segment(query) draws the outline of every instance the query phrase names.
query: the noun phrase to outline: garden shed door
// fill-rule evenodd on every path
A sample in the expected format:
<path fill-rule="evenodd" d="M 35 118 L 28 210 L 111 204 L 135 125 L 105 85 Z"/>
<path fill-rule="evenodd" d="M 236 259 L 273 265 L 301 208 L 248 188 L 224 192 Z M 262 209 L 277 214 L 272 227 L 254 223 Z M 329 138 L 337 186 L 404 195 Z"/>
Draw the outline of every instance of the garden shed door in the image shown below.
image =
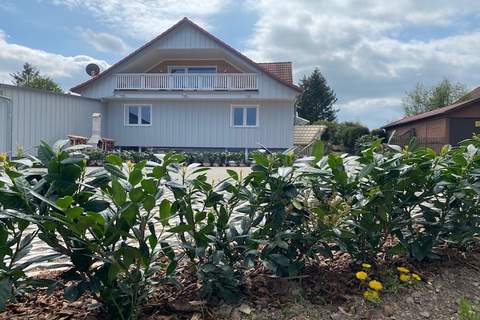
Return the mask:
<path fill-rule="evenodd" d="M 0 98 L 0 153 L 5 151 L 6 153 L 8 144 L 7 143 L 8 131 L 7 133 L 8 127 L 9 127 L 7 121 L 9 120 L 7 119 L 8 113 L 8 101 Z"/>
<path fill-rule="evenodd" d="M 480 118 L 450 118 L 450 144 L 456 145 L 463 140 L 471 138 L 473 134 L 480 134 Z"/>

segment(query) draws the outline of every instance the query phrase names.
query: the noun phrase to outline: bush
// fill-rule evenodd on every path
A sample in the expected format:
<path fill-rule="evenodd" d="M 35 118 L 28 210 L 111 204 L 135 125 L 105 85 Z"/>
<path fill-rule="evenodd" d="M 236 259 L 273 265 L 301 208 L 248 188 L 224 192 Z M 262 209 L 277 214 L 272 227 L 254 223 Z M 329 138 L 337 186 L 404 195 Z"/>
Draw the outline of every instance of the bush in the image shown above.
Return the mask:
<path fill-rule="evenodd" d="M 369 134 L 369 129 L 365 127 L 358 123 L 350 122 L 339 123 L 335 122 L 331 122 L 322 120 L 315 123 L 328 127 L 322 136 L 322 140 L 332 145 L 338 145 L 342 146 L 345 151 L 350 153 L 354 152 L 355 143 L 357 139 L 364 135 Z"/>
<path fill-rule="evenodd" d="M 480 234 L 480 137 L 475 137 L 456 147 L 444 147 L 438 155 L 431 149 L 415 148 L 414 143 L 404 148 L 382 144 L 381 139 L 374 139 L 355 156 L 326 154 L 320 142 L 313 146 L 313 157 L 296 160 L 292 152 L 277 153 L 257 152 L 250 154 L 255 162 L 250 174 L 242 178 L 235 170 L 226 170 L 230 178 L 216 182 L 207 180 L 207 168 L 200 168 L 198 164 L 188 164 L 182 154 L 167 154 L 148 162 L 150 155 L 136 155 L 138 162 L 129 161 L 134 155 L 107 154 L 102 168 L 86 173 L 87 157 L 74 148 L 41 144 L 37 158 L 0 161 L 0 242 L 2 246 L 0 284 L 8 293 L 3 303 L 28 288 L 30 279 L 23 273 L 26 265 L 14 263 L 34 237 L 38 237 L 58 253 L 69 258 L 72 267 L 62 274 L 65 298 L 73 301 L 87 291 L 94 295 L 115 318 L 136 319 L 151 294 L 160 283 L 174 281 L 181 262 L 185 258 L 197 277 L 200 298 L 212 301 L 235 301 L 242 290 L 246 270 L 261 264 L 280 277 L 299 275 L 306 265 L 315 263 L 320 255 L 331 258 L 345 252 L 358 261 L 373 261 L 382 252 L 386 257 L 403 254 L 424 262 L 438 257 L 437 249 L 447 244 L 461 249 L 471 245 Z M 38 225 L 38 234 L 26 235 L 24 231 L 29 222 Z M 168 242 L 165 232 L 178 238 L 176 242 Z M 216 153 L 216 157 L 232 158 L 232 154 Z M 47 170 L 29 170 L 33 166 L 44 166 Z M 162 196 L 168 189 L 173 195 L 173 199 Z"/>

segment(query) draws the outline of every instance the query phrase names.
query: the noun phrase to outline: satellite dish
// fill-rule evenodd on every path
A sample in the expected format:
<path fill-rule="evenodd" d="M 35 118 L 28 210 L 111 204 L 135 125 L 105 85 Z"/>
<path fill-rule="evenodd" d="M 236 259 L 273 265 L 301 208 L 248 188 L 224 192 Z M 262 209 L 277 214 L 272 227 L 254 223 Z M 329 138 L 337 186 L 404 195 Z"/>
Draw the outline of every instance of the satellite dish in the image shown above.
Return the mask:
<path fill-rule="evenodd" d="M 86 72 L 89 76 L 93 77 L 97 76 L 100 72 L 100 69 L 98 65 L 93 63 L 89 63 L 86 68 Z"/>

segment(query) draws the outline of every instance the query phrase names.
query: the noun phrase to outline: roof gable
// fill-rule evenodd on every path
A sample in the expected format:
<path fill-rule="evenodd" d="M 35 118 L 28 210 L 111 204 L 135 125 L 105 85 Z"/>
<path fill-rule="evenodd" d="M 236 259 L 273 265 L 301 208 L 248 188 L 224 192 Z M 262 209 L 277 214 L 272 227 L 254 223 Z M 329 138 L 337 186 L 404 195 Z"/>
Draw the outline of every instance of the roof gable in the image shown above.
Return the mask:
<path fill-rule="evenodd" d="M 478 97 L 450 105 L 430 111 L 411 116 L 408 116 L 396 121 L 389 123 L 382 128 L 389 128 L 425 119 L 443 115 L 469 106 L 477 102 L 480 102 L 480 95 Z"/>
<path fill-rule="evenodd" d="M 186 45 L 194 41 L 198 48 L 221 48 L 236 56 L 264 73 L 276 81 L 300 93 L 300 88 L 281 76 L 273 72 L 271 68 L 267 68 L 253 61 L 232 47 L 228 45 L 208 32 L 185 17 L 177 23 L 155 38 L 103 71 L 98 75 L 70 89 L 73 92 L 79 93 L 86 87 L 92 84 L 97 80 L 111 73 L 119 67 L 133 59 L 139 54 L 150 48 L 157 46 L 163 48 L 193 48 Z M 185 27 L 191 27 L 202 36 L 194 40 L 188 36 Z"/>

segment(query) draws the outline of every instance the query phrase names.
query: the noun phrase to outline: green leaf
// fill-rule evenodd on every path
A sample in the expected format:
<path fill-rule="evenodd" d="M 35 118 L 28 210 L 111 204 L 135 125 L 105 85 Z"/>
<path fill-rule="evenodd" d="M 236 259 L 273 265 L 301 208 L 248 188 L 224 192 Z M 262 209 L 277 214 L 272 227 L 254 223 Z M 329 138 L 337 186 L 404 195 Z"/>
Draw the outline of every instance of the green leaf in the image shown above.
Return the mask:
<path fill-rule="evenodd" d="M 226 170 L 229 176 L 236 181 L 239 181 L 239 177 L 238 173 L 234 170 L 230 169 L 228 169 Z"/>
<path fill-rule="evenodd" d="M 126 200 L 126 193 L 123 187 L 118 181 L 115 177 L 112 181 L 112 196 L 114 203 L 118 206 L 123 206 Z"/>
<path fill-rule="evenodd" d="M 121 158 L 117 155 L 113 154 L 110 154 L 106 156 L 105 159 L 107 162 L 117 166 L 121 166 L 123 162 Z"/>
<path fill-rule="evenodd" d="M 125 180 L 127 179 L 125 175 L 121 170 L 120 168 L 116 166 L 109 163 L 105 163 L 104 165 L 104 169 L 109 172 L 112 176 Z"/>
<path fill-rule="evenodd" d="M 181 224 L 179 225 L 174 227 L 168 230 L 167 231 L 167 232 L 174 233 L 182 233 L 190 231 L 194 230 L 193 229 L 191 225 Z"/>
<path fill-rule="evenodd" d="M 81 295 L 80 291 L 77 285 L 76 284 L 72 284 L 70 285 L 64 289 L 64 296 L 68 301 L 73 302 L 77 300 Z"/>
<path fill-rule="evenodd" d="M 73 220 L 79 217 L 83 212 L 83 208 L 81 207 L 73 207 L 75 208 L 70 208 L 66 211 L 66 215 L 69 219 Z"/>
<path fill-rule="evenodd" d="M 169 224 L 169 219 L 171 215 L 171 204 L 169 200 L 167 199 L 165 199 L 161 201 L 159 213 L 160 217 L 160 222 L 161 222 L 163 226 L 165 226 Z"/>
<path fill-rule="evenodd" d="M 157 189 L 156 186 L 156 182 L 152 179 L 145 179 L 141 181 L 141 184 L 144 190 L 148 193 L 152 195 L 156 193 Z"/>
<path fill-rule="evenodd" d="M 150 211 L 155 207 L 156 201 L 154 197 L 150 195 L 146 195 L 144 200 L 143 202 L 143 206 L 145 210 Z"/>
<path fill-rule="evenodd" d="M 142 200 L 144 196 L 143 189 L 139 187 L 137 188 L 135 188 L 130 191 L 129 194 L 130 199 L 134 202 L 138 202 L 142 201 Z"/>
<path fill-rule="evenodd" d="M 131 170 L 129 177 L 129 182 L 134 186 L 141 182 L 143 175 L 142 176 L 142 172 L 140 169 L 136 169 L 132 171 Z"/>
<path fill-rule="evenodd" d="M 316 163 L 317 162 L 323 157 L 325 151 L 325 147 L 324 143 L 320 140 L 316 140 L 312 146 L 312 155 L 315 159 Z"/>
<path fill-rule="evenodd" d="M 55 203 L 61 208 L 64 209 L 68 208 L 73 202 L 73 198 L 70 196 L 66 196 L 62 198 L 58 198 Z"/>

